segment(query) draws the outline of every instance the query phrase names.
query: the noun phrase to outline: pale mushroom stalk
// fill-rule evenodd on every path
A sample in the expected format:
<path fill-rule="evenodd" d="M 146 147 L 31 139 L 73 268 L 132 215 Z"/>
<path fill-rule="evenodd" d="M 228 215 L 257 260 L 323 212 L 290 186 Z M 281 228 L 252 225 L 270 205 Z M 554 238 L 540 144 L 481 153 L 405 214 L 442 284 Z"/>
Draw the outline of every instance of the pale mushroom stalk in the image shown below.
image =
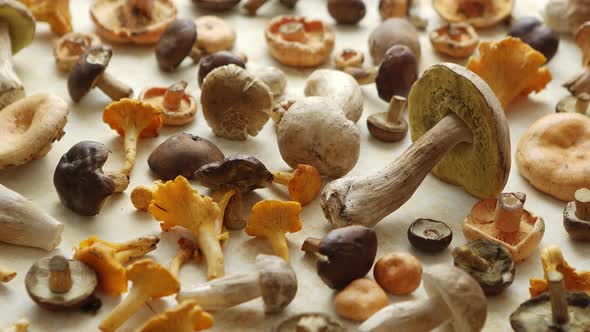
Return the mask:
<path fill-rule="evenodd" d="M 100 78 L 96 82 L 96 86 L 113 100 L 118 100 L 130 97 L 133 93 L 130 87 L 113 76 L 106 72 L 104 72 Z"/>
<path fill-rule="evenodd" d="M 140 133 L 135 126 L 131 126 L 126 130 L 124 139 L 125 159 L 124 165 L 120 172 L 124 174 L 130 175 L 135 163 L 137 152 L 137 146 Z"/>
<path fill-rule="evenodd" d="M 115 331 L 117 327 L 121 326 L 131 315 L 139 310 L 150 297 L 148 291 L 140 287 L 133 287 L 121 302 L 113 310 L 106 319 L 101 322 L 100 327 L 101 331 Z"/>
<path fill-rule="evenodd" d="M 147 253 L 155 249 L 156 245 L 160 241 L 158 237 L 152 236 L 146 237 L 140 237 L 120 244 L 116 243 L 107 243 L 112 247 L 116 249 L 115 258 L 118 261 L 122 264 L 126 264 L 139 257 L 143 256 Z"/>
<path fill-rule="evenodd" d="M 398 96 L 394 96 L 391 100 L 388 107 L 387 116 L 388 121 L 392 123 L 398 123 L 401 121 L 403 112 L 405 108 L 406 102 L 406 98 L 405 98 Z"/>
<path fill-rule="evenodd" d="M 575 196 L 575 213 L 578 218 L 582 220 L 590 220 L 590 190 L 584 188 L 576 191 Z"/>
<path fill-rule="evenodd" d="M 182 238 L 178 242 L 180 248 L 176 255 L 173 258 L 170 263 L 168 268 L 172 275 L 178 278 L 181 267 L 192 257 L 194 252 L 198 249 L 192 241 Z"/>
<path fill-rule="evenodd" d="M 52 292 L 57 293 L 67 293 L 72 287 L 73 283 L 70 268 L 67 260 L 62 256 L 55 256 L 50 259 L 49 265 L 49 288 Z"/>
<path fill-rule="evenodd" d="M 208 274 L 210 279 L 214 278 L 218 276 L 223 276 L 225 271 L 224 267 L 223 252 L 218 237 L 214 235 L 217 234 L 216 230 L 210 230 L 215 225 L 207 224 L 202 224 L 198 229 L 192 230 L 193 234 L 196 234 L 197 242 L 206 259 L 208 270 Z"/>
<path fill-rule="evenodd" d="M 22 82 L 14 71 L 12 63 L 12 44 L 10 36 L 10 28 L 9 23 L 0 20 L 0 82 L 2 83 L 3 89 L 0 93 L 0 106 L 3 107 L 16 100 L 23 98 L 25 95 L 24 87 Z"/>
<path fill-rule="evenodd" d="M 16 272 L 0 266 L 0 283 L 5 283 L 11 281 L 17 274 Z"/>
<path fill-rule="evenodd" d="M 497 200 L 494 219 L 494 225 L 503 232 L 510 233 L 516 232 L 520 229 L 521 217 L 526 197 L 525 193 L 502 193 Z"/>
<path fill-rule="evenodd" d="M 547 274 L 548 285 L 551 305 L 552 317 L 554 322 L 559 325 L 567 324 L 569 320 L 568 307 L 568 301 L 566 296 L 566 292 L 563 279 L 563 275 L 559 272 L 555 270 L 550 270 Z"/>

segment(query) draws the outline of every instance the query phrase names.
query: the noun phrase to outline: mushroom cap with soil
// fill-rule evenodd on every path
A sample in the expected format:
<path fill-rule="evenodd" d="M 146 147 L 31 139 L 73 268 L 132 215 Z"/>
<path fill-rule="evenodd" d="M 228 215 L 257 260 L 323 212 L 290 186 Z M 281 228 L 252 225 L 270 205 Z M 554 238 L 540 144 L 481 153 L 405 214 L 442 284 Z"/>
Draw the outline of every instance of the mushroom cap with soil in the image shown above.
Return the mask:
<path fill-rule="evenodd" d="M 192 53 L 194 45 L 197 39 L 197 33 L 196 26 L 193 20 L 187 19 L 177 19 L 168 25 L 165 29 L 157 43 L 155 49 L 155 55 L 160 69 L 164 71 L 173 71 L 180 65 L 182 61 Z"/>
<path fill-rule="evenodd" d="M 557 52 L 559 44 L 559 36 L 552 30 L 535 17 L 531 16 L 525 16 L 517 19 L 511 23 L 510 29 L 508 35 L 519 38 L 530 46 L 544 55 L 548 63 Z"/>
<path fill-rule="evenodd" d="M 433 0 L 433 6 L 437 13 L 445 20 L 451 22 L 466 22 L 477 28 L 484 28 L 494 26 L 505 20 L 511 14 L 514 4 L 514 0 Z"/>
<path fill-rule="evenodd" d="M 98 46 L 102 43 L 99 37 L 91 33 L 71 32 L 59 38 L 54 44 L 53 53 L 57 67 L 64 72 L 69 72 L 73 67 L 79 58 L 89 47 Z"/>
<path fill-rule="evenodd" d="M 137 99 L 150 104 L 160 109 L 162 113 L 163 124 L 170 126 L 181 126 L 192 122 L 195 118 L 198 108 L 195 98 L 186 92 L 187 82 L 180 81 L 168 87 L 151 87 L 144 90 Z"/>
<path fill-rule="evenodd" d="M 347 330 L 340 323 L 325 313 L 308 312 L 299 314 L 289 317 L 281 322 L 271 330 L 274 332 L 299 332 L 303 331 L 305 332 L 310 331 L 333 332 L 344 332 Z"/>
<path fill-rule="evenodd" d="M 334 306 L 336 313 L 340 316 L 353 321 L 363 321 L 370 317 L 388 304 L 389 300 L 386 294 L 376 282 L 370 279 L 365 278 L 361 278 L 355 280 L 349 284 L 334 297 Z"/>
<path fill-rule="evenodd" d="M 224 20 L 218 16 L 207 15 L 198 17 L 195 21 L 197 32 L 197 38 L 194 47 L 201 51 L 208 53 L 212 53 L 232 49 L 235 43 L 236 37 L 236 31 Z"/>
<path fill-rule="evenodd" d="M 563 221 L 564 227 L 572 239 L 584 241 L 590 241 L 590 190 L 586 188 L 583 188 L 576 191 L 574 201 L 567 203 L 563 213 Z"/>
<path fill-rule="evenodd" d="M 217 68 L 208 74 L 204 80 L 201 91 L 201 101 L 205 118 L 215 135 L 233 140 L 245 140 L 250 136 L 256 136 L 269 119 L 273 105 L 273 97 L 269 88 L 253 75 L 238 66 L 231 64 Z"/>
<path fill-rule="evenodd" d="M 457 23 L 446 23 L 439 27 L 429 33 L 429 38 L 433 47 L 437 52 L 456 58 L 465 58 L 473 54 L 479 42 L 479 36 L 473 27 L 469 24 L 465 22 L 459 22 Z"/>
<path fill-rule="evenodd" d="M 539 190 L 563 201 L 573 201 L 576 189 L 590 187 L 590 177 L 588 177 L 588 170 L 590 166 L 590 158 L 588 158 L 588 152 L 590 148 L 590 117 L 576 113 L 553 113 L 545 116 L 533 123 L 520 139 L 516 152 L 516 161 L 520 174 Z"/>
<path fill-rule="evenodd" d="M 356 123 L 362 115 L 363 109 L 363 103 L 364 99 L 362 90 L 356 80 L 350 75 L 339 70 L 325 69 L 320 69 L 315 71 L 307 78 L 304 90 L 305 96 L 310 97 L 316 96 L 326 98 L 331 103 L 343 111 L 344 115 L 350 120 Z"/>
<path fill-rule="evenodd" d="M 383 61 L 385 54 L 392 46 L 399 45 L 403 45 L 409 47 L 412 51 L 417 59 L 419 60 L 421 56 L 421 50 L 418 38 L 418 33 L 415 27 L 405 18 L 389 18 L 378 25 L 373 31 L 369 37 L 369 50 L 375 64 L 379 64 Z"/>
<path fill-rule="evenodd" d="M 448 225 L 441 221 L 420 218 L 416 220 L 409 226 L 407 231 L 408 239 L 412 246 L 420 251 L 435 253 L 435 252 L 439 252 L 447 248 L 452 241 L 453 235 L 451 228 Z"/>
<path fill-rule="evenodd" d="M 60 139 L 64 134 L 64 129 L 69 111 L 69 106 L 59 96 L 48 94 L 36 94 L 17 101 L 4 108 L 0 113 L 0 135 L 1 139 L 0 146 L 0 170 L 14 166 L 18 166 L 43 157 L 51 150 L 53 142 Z"/>

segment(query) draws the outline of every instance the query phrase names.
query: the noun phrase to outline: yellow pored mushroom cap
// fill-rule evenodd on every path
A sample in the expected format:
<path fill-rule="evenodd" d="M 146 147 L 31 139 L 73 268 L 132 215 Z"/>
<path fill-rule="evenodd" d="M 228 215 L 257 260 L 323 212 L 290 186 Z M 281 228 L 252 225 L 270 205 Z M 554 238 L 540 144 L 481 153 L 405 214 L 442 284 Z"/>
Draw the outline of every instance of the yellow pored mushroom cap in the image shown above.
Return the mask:
<path fill-rule="evenodd" d="M 543 279 L 531 278 L 529 291 L 532 298 L 544 292 L 548 291 L 547 273 L 552 270 L 555 270 L 561 273 L 563 277 L 565 289 L 570 292 L 583 291 L 590 294 L 590 272 L 582 271 L 577 271 L 566 262 L 559 247 L 554 245 L 544 248 L 541 252 L 541 259 L 545 276 Z"/>
<path fill-rule="evenodd" d="M 322 181 L 320 173 L 315 167 L 308 165 L 300 164 L 294 172 L 292 178 L 288 184 L 288 188 L 291 198 L 302 205 L 306 205 L 315 199 L 321 190 Z"/>
<path fill-rule="evenodd" d="M 111 103 L 103 110 L 103 121 L 107 124 L 120 135 L 124 137 L 126 133 L 134 129 L 136 130 L 138 137 L 153 137 L 158 135 L 163 122 L 161 111 L 157 108 L 147 103 L 131 99 L 125 98 Z"/>
<path fill-rule="evenodd" d="M 88 265 L 97 273 L 98 279 L 98 288 L 107 294 L 118 295 L 127 291 L 127 280 L 126 271 L 122 264 L 115 258 L 116 250 L 108 245 L 103 241 L 99 240 L 94 236 L 80 242 L 79 248 L 75 249 L 74 259 L 78 260 Z"/>
<path fill-rule="evenodd" d="M 286 202 L 275 200 L 266 200 L 256 203 L 252 209 L 248 224 L 245 230 L 248 235 L 264 237 L 278 233 L 282 234 L 287 233 L 292 233 L 300 231 L 302 227 L 302 223 L 298 216 L 301 211 L 301 204 L 298 202 L 290 201 Z"/>
<path fill-rule="evenodd" d="M 195 300 L 188 300 L 175 307 L 165 311 L 164 313 L 155 316 L 142 326 L 135 332 L 158 332 L 162 331 L 173 332 L 179 332 L 200 331 L 212 327 L 214 321 L 212 316 L 201 308 Z"/>

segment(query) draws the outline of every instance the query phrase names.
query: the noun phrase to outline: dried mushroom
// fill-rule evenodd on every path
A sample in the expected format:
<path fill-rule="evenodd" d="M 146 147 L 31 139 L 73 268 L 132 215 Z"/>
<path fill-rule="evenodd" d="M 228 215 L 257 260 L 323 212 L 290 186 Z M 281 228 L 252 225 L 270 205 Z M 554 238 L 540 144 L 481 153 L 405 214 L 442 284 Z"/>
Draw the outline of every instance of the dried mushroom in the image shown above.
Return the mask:
<path fill-rule="evenodd" d="M 366 6 L 363 0 L 327 0 L 327 8 L 330 15 L 335 19 L 337 23 L 342 24 L 356 24 L 363 19 L 366 13 Z"/>
<path fill-rule="evenodd" d="M 465 58 L 473 54 L 479 42 L 479 36 L 475 30 L 470 24 L 463 22 L 457 23 L 446 23 L 429 33 L 429 38 L 434 49 L 440 53 L 455 58 Z"/>
<path fill-rule="evenodd" d="M 207 329 L 213 326 L 214 321 L 212 316 L 201 308 L 196 301 L 184 301 L 177 306 L 169 309 L 162 313 L 153 317 L 148 321 L 136 330 L 136 332 L 159 332 L 163 331 L 172 332 L 188 332 L 199 331 Z"/>
<path fill-rule="evenodd" d="M 369 50 L 374 63 L 379 64 L 384 60 L 385 54 L 392 46 L 399 45 L 403 45 L 411 49 L 417 60 L 421 58 L 421 49 L 416 28 L 405 18 L 391 18 L 382 22 L 374 29 L 369 38 Z"/>
<path fill-rule="evenodd" d="M 552 30 L 535 17 L 529 16 L 525 16 L 517 19 L 511 23 L 510 29 L 508 35 L 519 38 L 524 42 L 530 45 L 534 49 L 543 54 L 549 62 L 557 52 L 559 43 L 559 36 Z"/>
<path fill-rule="evenodd" d="M 180 81 L 168 87 L 152 87 L 145 90 L 140 94 L 139 99 L 160 109 L 162 113 L 163 124 L 171 126 L 179 126 L 191 123 L 194 119 L 198 109 L 196 99 L 186 92 L 187 82 Z"/>
<path fill-rule="evenodd" d="M 440 16 L 447 21 L 452 22 L 466 22 L 477 28 L 484 28 L 494 26 L 502 22 L 511 14 L 514 4 L 514 0 L 433 0 L 433 7 Z"/>
<path fill-rule="evenodd" d="M 590 190 L 586 188 L 582 188 L 575 192 L 575 200 L 567 204 L 564 210 L 563 217 L 563 221 L 564 227 L 572 239 L 586 241 L 590 241 Z"/>
<path fill-rule="evenodd" d="M 373 274 L 376 281 L 384 290 L 393 295 L 407 295 L 413 293 L 420 285 L 422 278 L 422 265 L 416 257 L 408 253 L 389 253 L 380 258 L 376 263 L 374 267 Z"/>
<path fill-rule="evenodd" d="M 64 35 L 57 40 L 54 44 L 53 53 L 57 67 L 64 72 L 69 72 L 74 66 L 78 59 L 89 47 L 98 46 L 101 44 L 99 37 L 91 33 L 70 32 Z"/>
<path fill-rule="evenodd" d="M 316 198 L 320 191 L 322 186 L 322 179 L 318 170 L 314 167 L 310 165 L 301 164 L 292 172 L 273 172 L 273 183 L 281 184 L 287 186 L 291 199 L 298 202 L 302 205 L 306 205 L 312 202 Z"/>
<path fill-rule="evenodd" d="M 47 22 L 53 32 L 60 36 L 62 36 L 68 33 L 72 32 L 72 26 L 70 8 L 70 0 L 18 0 L 27 6 L 34 16 L 37 21 L 43 22 Z"/>
<path fill-rule="evenodd" d="M 548 291 L 550 283 L 548 281 L 549 273 L 554 270 L 562 274 L 566 290 L 573 292 L 585 292 L 590 294 L 590 272 L 584 271 L 578 271 L 569 265 L 564 258 L 560 248 L 554 245 L 543 249 L 541 252 L 541 258 L 544 274 L 543 279 L 531 278 L 530 283 L 529 291 L 532 299 L 538 296 L 542 293 Z"/>
<path fill-rule="evenodd" d="M 363 321 L 370 317 L 388 304 L 389 300 L 386 294 L 375 281 L 365 278 L 355 280 L 334 296 L 334 305 L 336 313 L 340 316 L 347 319 L 355 321 Z"/>
<path fill-rule="evenodd" d="M 308 332 L 312 331 L 331 332 L 345 332 L 346 330 L 342 325 L 327 314 L 311 312 L 312 313 L 304 313 L 295 315 L 288 318 L 279 323 L 277 326 L 272 329 L 272 332 Z"/>
<path fill-rule="evenodd" d="M 442 251 L 448 247 L 452 241 L 453 235 L 451 228 L 442 221 L 421 218 L 414 221 L 409 227 L 407 232 L 408 240 L 413 247 L 420 251 L 434 253 Z"/>

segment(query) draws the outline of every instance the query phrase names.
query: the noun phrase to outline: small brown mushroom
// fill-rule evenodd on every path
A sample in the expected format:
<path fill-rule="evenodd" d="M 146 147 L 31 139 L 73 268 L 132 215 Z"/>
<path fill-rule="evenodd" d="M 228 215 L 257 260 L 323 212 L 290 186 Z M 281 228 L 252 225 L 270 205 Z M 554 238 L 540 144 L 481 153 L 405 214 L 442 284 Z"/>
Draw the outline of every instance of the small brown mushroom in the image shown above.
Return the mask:
<path fill-rule="evenodd" d="M 139 99 L 140 100 L 156 107 L 161 110 L 163 119 L 163 124 L 171 126 L 179 126 L 187 124 L 194 120 L 197 110 L 197 103 L 191 95 L 185 92 L 188 83 L 184 81 L 180 81 L 167 88 L 161 87 L 152 87 L 145 90 L 140 94 Z"/>
<path fill-rule="evenodd" d="M 404 138 L 408 131 L 408 122 L 402 118 L 406 103 L 406 98 L 398 96 L 393 96 L 389 104 L 388 112 L 374 113 L 367 118 L 367 125 L 371 135 L 381 141 L 388 142 L 396 142 Z"/>
<path fill-rule="evenodd" d="M 337 23 L 342 24 L 356 24 L 363 19 L 366 13 L 366 6 L 363 0 L 327 0 L 327 6 L 329 14 L 335 19 Z"/>
<path fill-rule="evenodd" d="M 236 32 L 226 21 L 219 17 L 210 15 L 198 17 L 195 21 L 197 32 L 197 39 L 194 47 L 198 50 L 207 53 L 212 53 L 231 49 L 234 46 L 236 38 Z"/>
<path fill-rule="evenodd" d="M 410 244 L 419 251 L 434 253 L 439 252 L 447 248 L 451 242 L 453 237 L 453 233 L 450 227 L 442 221 L 421 218 L 415 220 L 408 228 L 407 234 Z"/>
<path fill-rule="evenodd" d="M 567 203 L 566 207 L 563 214 L 563 223 L 566 230 L 572 239 L 586 241 L 590 241 L 590 189 L 583 188 L 576 191 L 574 201 Z"/>
<path fill-rule="evenodd" d="M 335 67 L 340 70 L 344 70 L 347 68 L 361 68 L 363 64 L 364 60 L 364 54 L 357 50 L 350 48 L 346 48 L 337 53 L 334 58 Z"/>
<path fill-rule="evenodd" d="M 231 64 L 238 66 L 245 69 L 246 67 L 247 58 L 242 54 L 235 53 L 227 51 L 219 51 L 208 55 L 202 58 L 200 64 L 198 74 L 198 81 L 201 85 L 207 75 L 215 69 L 224 66 Z"/>
<path fill-rule="evenodd" d="M 328 315 L 323 313 L 303 313 L 292 316 L 284 320 L 271 330 L 273 332 L 345 332 L 346 330 L 340 323 Z"/>
<path fill-rule="evenodd" d="M 54 44 L 53 53 L 57 67 L 64 72 L 69 72 L 75 64 L 80 56 L 90 47 L 95 46 L 99 46 L 101 43 L 99 37 L 91 33 L 70 32 L 59 38 Z"/>
<path fill-rule="evenodd" d="M 499 24 L 511 14 L 514 4 L 514 0 L 433 0 L 433 6 L 437 13 L 445 20 L 451 22 L 466 22 L 477 28 L 484 28 L 493 26 Z"/>
<path fill-rule="evenodd" d="M 416 28 L 405 18 L 391 18 L 382 22 L 374 29 L 369 38 L 369 50 L 375 64 L 379 64 L 383 61 L 385 54 L 392 46 L 399 45 L 403 45 L 409 47 L 414 54 L 417 60 L 421 58 L 421 49 Z"/>
<path fill-rule="evenodd" d="M 370 279 L 362 278 L 354 281 L 341 291 L 334 297 L 334 304 L 336 313 L 340 316 L 347 319 L 355 321 L 364 321 L 378 311 L 388 305 L 389 300 L 386 294 L 376 282 Z"/>
<path fill-rule="evenodd" d="M 519 38 L 530 46 L 544 55 L 548 62 L 552 59 L 558 50 L 559 40 L 559 36 L 552 30 L 535 17 L 531 16 L 524 16 L 512 21 L 508 35 Z"/>
<path fill-rule="evenodd" d="M 557 103 L 556 108 L 556 112 L 573 112 L 590 116 L 590 112 L 588 111 L 588 107 L 590 104 L 590 94 L 584 92 L 576 96 L 567 96 L 563 98 Z"/>
<path fill-rule="evenodd" d="M 373 272 L 376 282 L 386 291 L 394 295 L 407 295 L 412 293 L 420 286 L 422 275 L 422 265 L 416 257 L 408 253 L 389 253 L 379 259 L 375 265 Z"/>
<path fill-rule="evenodd" d="M 167 26 L 156 45 L 155 50 L 156 59 L 160 68 L 164 71 L 172 71 L 176 69 L 186 57 L 190 57 L 197 63 L 200 58 L 200 51 L 193 49 L 197 38 L 197 33 L 195 21 L 187 19 L 177 19 Z"/>
<path fill-rule="evenodd" d="M 221 11 L 230 10 L 240 2 L 240 0 L 193 0 L 193 2 L 198 8 L 203 9 L 217 11 Z"/>
<path fill-rule="evenodd" d="M 429 33 L 429 38 L 435 50 L 440 53 L 455 58 L 465 58 L 473 54 L 479 42 L 479 36 L 475 30 L 470 24 L 463 22 L 457 23 L 446 23 Z"/>
<path fill-rule="evenodd" d="M 379 67 L 375 81 L 378 94 L 381 99 L 388 102 L 396 95 L 407 97 L 411 87 L 418 77 L 417 73 L 418 69 L 418 59 L 416 55 L 410 48 L 403 45 L 394 45 L 386 51 L 382 62 Z"/>

